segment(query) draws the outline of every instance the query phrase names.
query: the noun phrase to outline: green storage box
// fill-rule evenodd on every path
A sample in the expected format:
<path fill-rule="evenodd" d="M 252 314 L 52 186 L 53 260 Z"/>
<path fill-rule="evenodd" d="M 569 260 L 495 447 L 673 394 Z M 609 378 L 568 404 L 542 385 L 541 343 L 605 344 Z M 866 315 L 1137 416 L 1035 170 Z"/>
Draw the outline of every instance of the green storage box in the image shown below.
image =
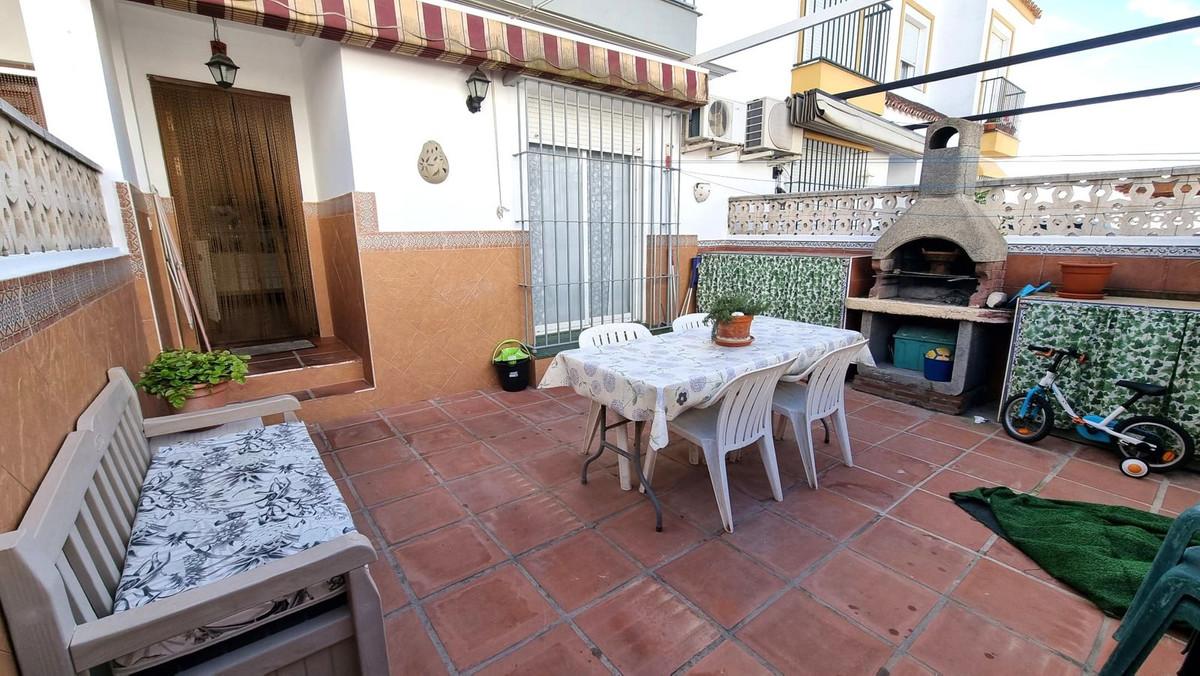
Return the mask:
<path fill-rule="evenodd" d="M 919 326 L 902 326 L 893 336 L 893 364 L 899 368 L 923 372 L 925 353 L 938 347 L 947 347 L 953 352 L 957 341 L 957 330 Z"/>

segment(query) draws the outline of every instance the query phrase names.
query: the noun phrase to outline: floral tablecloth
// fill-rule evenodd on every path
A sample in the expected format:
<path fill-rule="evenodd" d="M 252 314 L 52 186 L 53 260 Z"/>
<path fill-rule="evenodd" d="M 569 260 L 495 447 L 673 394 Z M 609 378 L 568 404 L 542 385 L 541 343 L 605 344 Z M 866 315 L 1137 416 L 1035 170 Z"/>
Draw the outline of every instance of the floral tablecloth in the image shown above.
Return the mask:
<path fill-rule="evenodd" d="M 669 333 L 620 344 L 563 351 L 556 356 L 540 382 L 539 388 L 569 386 L 579 394 L 602 404 L 629 420 L 650 421 L 650 446 L 658 450 L 668 444 L 668 422 L 687 409 L 708 404 L 725 384 L 746 372 L 796 359 L 794 373 L 802 372 L 830 351 L 864 339 L 860 332 L 760 316 L 754 319 L 751 332 L 755 340 L 750 346 L 735 348 L 721 347 L 712 342 L 709 327 Z M 866 345 L 855 358 L 860 364 L 875 365 Z"/>

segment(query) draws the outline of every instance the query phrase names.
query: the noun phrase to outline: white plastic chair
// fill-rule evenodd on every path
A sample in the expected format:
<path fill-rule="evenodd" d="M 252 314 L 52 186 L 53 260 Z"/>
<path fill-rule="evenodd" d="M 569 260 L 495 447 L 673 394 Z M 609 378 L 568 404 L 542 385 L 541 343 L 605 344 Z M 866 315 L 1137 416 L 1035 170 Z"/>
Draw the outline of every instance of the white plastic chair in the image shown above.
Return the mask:
<path fill-rule="evenodd" d="M 812 428 L 813 422 L 833 416 L 844 463 L 852 467 L 853 461 L 848 432 L 844 398 L 846 374 L 852 361 L 867 341 L 863 341 L 827 353 L 802 374 L 784 376 L 774 394 L 773 412 L 789 421 L 794 430 L 810 488 L 816 489 L 818 484 Z"/>
<path fill-rule="evenodd" d="M 716 401 L 706 407 L 685 412 L 669 423 L 671 430 L 700 447 L 704 454 L 722 521 L 726 531 L 733 532 L 733 521 L 727 476 L 726 455 L 757 442 L 775 501 L 782 501 L 783 497 L 772 435 L 771 418 L 771 407 L 775 390 L 780 378 L 793 364 L 789 362 L 752 371 L 736 378 L 725 386 L 718 396 L 719 406 L 715 406 Z"/>
<path fill-rule="evenodd" d="M 652 336 L 650 330 L 643 325 L 635 323 L 613 323 L 594 326 L 584 330 L 579 334 L 578 343 L 580 349 L 592 348 L 623 343 Z M 582 454 L 590 454 L 603 421 L 600 415 L 601 405 L 593 400 L 590 405 L 588 416 L 585 426 L 583 444 L 581 450 Z M 627 490 L 631 489 L 631 482 L 628 460 L 622 456 L 619 460 L 619 475 L 622 489 Z M 624 430 L 618 432 L 617 444 L 625 448 L 627 437 Z"/>
<path fill-rule="evenodd" d="M 704 321 L 708 314 L 702 313 L 693 313 L 682 315 L 675 319 L 672 323 L 672 332 L 678 332 L 698 328 L 704 326 Z"/>

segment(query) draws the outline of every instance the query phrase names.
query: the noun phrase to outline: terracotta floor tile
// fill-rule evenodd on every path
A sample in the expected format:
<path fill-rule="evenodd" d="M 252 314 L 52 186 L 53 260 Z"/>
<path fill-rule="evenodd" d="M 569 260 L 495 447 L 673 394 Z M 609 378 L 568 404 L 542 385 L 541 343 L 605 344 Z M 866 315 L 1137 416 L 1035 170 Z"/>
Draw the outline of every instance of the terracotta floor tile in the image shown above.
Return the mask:
<path fill-rule="evenodd" d="M 326 430 L 325 435 L 332 448 L 337 450 L 394 436 L 391 430 L 384 421 L 375 419 L 371 421 L 331 430 Z"/>
<path fill-rule="evenodd" d="M 536 429 L 561 443 L 571 445 L 577 449 L 581 447 L 586 416 L 580 415 L 574 415 L 568 417 L 536 425 Z"/>
<path fill-rule="evenodd" d="M 406 434 L 441 425 L 451 421 L 452 417 L 436 407 L 429 407 L 393 416 L 388 418 L 394 428 L 402 434 Z"/>
<path fill-rule="evenodd" d="M 1041 450 L 1067 455 L 1075 454 L 1088 446 L 1075 440 L 1058 436 L 1053 434 L 1032 445 Z"/>
<path fill-rule="evenodd" d="M 1140 479 L 1125 476 L 1119 469 L 1116 462 L 1107 467 L 1079 460 L 1072 459 L 1058 471 L 1057 476 L 1144 503 L 1153 503 L 1159 488 L 1161 476 L 1152 474 Z"/>
<path fill-rule="evenodd" d="M 716 539 L 702 545 L 659 569 L 658 572 L 662 579 L 727 628 L 733 627 L 784 586 L 783 582 L 744 554 Z"/>
<path fill-rule="evenodd" d="M 921 485 L 921 489 L 947 499 L 950 493 L 966 491 L 979 487 L 994 486 L 994 483 L 950 469 L 943 469 Z"/>
<path fill-rule="evenodd" d="M 352 447 L 336 452 L 338 458 L 346 472 L 351 475 L 369 471 L 400 462 L 412 460 L 416 457 L 410 448 L 395 436 L 383 439 Z"/>
<path fill-rule="evenodd" d="M 847 416 L 849 436 L 853 440 L 866 445 L 873 445 L 881 442 L 901 432 L 901 429 L 888 426 L 873 420 L 857 417 L 859 411 Z"/>
<path fill-rule="evenodd" d="M 1200 472 L 1188 471 L 1177 471 L 1169 475 L 1168 483 L 1184 488 L 1195 491 L 1200 491 Z M 1108 460 L 1101 464 L 1115 461 L 1110 453 Z"/>
<path fill-rule="evenodd" d="M 433 406 L 431 402 L 422 400 L 422 401 L 411 402 L 392 406 L 378 410 L 378 414 L 386 417 L 390 417 L 430 407 Z"/>
<path fill-rule="evenodd" d="M 905 432 L 891 437 L 880 442 L 880 446 L 935 465 L 944 465 L 961 456 L 963 449 L 913 434 Z"/>
<path fill-rule="evenodd" d="M 835 492 L 869 506 L 882 510 L 888 508 L 909 491 L 910 487 L 857 467 L 852 468 L 843 466 L 831 469 L 820 479 L 820 489 Z"/>
<path fill-rule="evenodd" d="M 499 404 L 486 396 L 479 395 L 440 404 L 441 408 L 452 417 L 459 420 L 503 411 L 503 407 Z"/>
<path fill-rule="evenodd" d="M 585 485 L 576 480 L 564 483 L 549 489 L 582 520 L 587 523 L 592 523 L 646 499 L 642 494 L 636 491 L 622 491 L 615 480 L 611 481 L 594 479 Z"/>
<path fill-rule="evenodd" d="M 738 635 L 749 647 L 772 663 L 779 671 L 791 675 L 827 676 L 831 674 L 875 674 L 892 653 L 892 647 L 882 640 L 869 634 L 811 598 L 803 591 L 795 590 L 786 594 L 745 626 Z"/>
<path fill-rule="evenodd" d="M 333 430 L 378 420 L 380 417 L 373 412 L 366 412 L 321 423 L 321 429 L 327 432 Z"/>
<path fill-rule="evenodd" d="M 900 643 L 907 638 L 939 599 L 939 595 L 860 555 L 843 550 L 822 565 L 815 573 L 804 580 L 801 585 L 820 599 L 894 643 Z"/>
<path fill-rule="evenodd" d="M 665 510 L 671 511 L 683 516 L 705 532 L 714 533 L 723 531 L 723 526 L 718 505 L 707 469 L 696 472 L 677 483 L 675 487 L 658 495 Z M 733 521 L 735 529 L 739 521 L 762 509 L 760 502 L 742 491 L 730 490 L 730 497 Z"/>
<path fill-rule="evenodd" d="M 562 541 L 524 557 L 521 562 L 527 570 L 564 610 L 572 612 L 592 600 L 624 583 L 638 573 L 638 567 L 625 556 L 593 531 L 585 530 Z"/>
<path fill-rule="evenodd" d="M 774 500 L 766 470 L 756 447 L 743 449 L 743 456 L 740 461 L 727 463 L 728 478 L 731 489 L 743 492 L 759 501 Z M 671 464 L 691 474 L 694 469 L 696 475 L 702 475 L 711 487 L 711 480 L 707 478 L 707 467 L 695 468 L 672 461 Z M 797 482 L 797 476 L 784 472 L 780 469 L 781 489 L 786 491 Z M 657 487 L 662 472 L 656 469 L 655 476 L 655 484 Z"/>
<path fill-rule="evenodd" d="M 787 515 L 836 539 L 844 539 L 875 518 L 877 512 L 823 488 L 815 491 L 804 486 L 799 485 L 786 494 L 784 502 L 771 504 L 768 509 Z"/>
<path fill-rule="evenodd" d="M 903 575 L 941 592 L 946 591 L 963 572 L 973 558 L 968 552 L 946 541 L 893 520 L 885 518 L 875 524 L 851 543 L 852 549 L 887 566 Z"/>
<path fill-rule="evenodd" d="M 425 460 L 444 480 L 449 481 L 485 470 L 504 463 L 503 459 L 481 442 L 476 441 L 468 444 L 428 455 Z"/>
<path fill-rule="evenodd" d="M 951 604 L 942 609 L 909 650 L 912 655 L 944 674 L 968 674 L 980 676 L 1009 676 L 1013 674 L 1033 674 L 1050 676 L 1081 673 L 1079 668 L 1057 655 L 1032 643 L 1025 638 L 991 622 L 972 612 Z"/>
<path fill-rule="evenodd" d="M 335 480 L 335 484 L 338 488 L 349 509 L 353 512 L 362 508 L 361 504 L 351 491 L 348 479 L 342 478 Z"/>
<path fill-rule="evenodd" d="M 1004 437 L 994 437 L 984 441 L 972 450 L 977 453 L 1022 466 L 1044 474 L 1052 469 L 1062 461 L 1062 456 L 1056 453 L 1039 450 L 1035 446 L 1021 443 Z"/>
<path fill-rule="evenodd" d="M 520 676 L 544 674 L 565 674 L 585 676 L 605 676 L 610 673 L 600 660 L 568 625 L 560 625 L 498 661 L 476 672 L 479 676 Z"/>
<path fill-rule="evenodd" d="M 549 399 L 514 408 L 510 410 L 536 425 L 546 423 L 569 416 L 575 416 L 577 412 L 553 400 Z"/>
<path fill-rule="evenodd" d="M 403 607 L 408 603 L 408 596 L 401 583 L 398 575 L 389 562 L 381 556 L 368 566 L 371 577 L 379 591 L 383 611 L 385 615 L 396 609 Z"/>
<path fill-rule="evenodd" d="M 1133 500 L 1059 477 L 1053 477 L 1038 493 L 1039 497 L 1051 499 L 1079 501 L 1115 505 L 1120 505 L 1148 511 L 1151 505 Z"/>
<path fill-rule="evenodd" d="M 574 410 L 579 413 L 585 413 L 589 411 L 592 400 L 572 392 L 566 395 L 555 397 L 558 402 Z"/>
<path fill-rule="evenodd" d="M 507 407 L 513 408 L 543 400 L 548 398 L 546 394 L 536 389 L 526 389 L 518 392 L 512 392 L 500 391 L 489 394 L 490 397 Z"/>
<path fill-rule="evenodd" d="M 927 412 L 915 413 L 911 411 L 899 411 L 881 404 L 877 404 L 857 411 L 852 415 L 857 418 L 899 430 L 905 429 L 925 420 L 928 416 Z"/>
<path fill-rule="evenodd" d="M 1176 513 L 1179 513 L 1197 504 L 1200 504 L 1200 492 L 1190 490 L 1173 485 L 1168 485 L 1162 504 L 1163 509 Z"/>
<path fill-rule="evenodd" d="M 832 551 L 836 543 L 815 531 L 799 526 L 771 511 L 762 511 L 741 523 L 734 533 L 725 535 L 723 539 L 767 566 L 778 574 L 790 579 L 799 575 L 820 558 Z"/>
<path fill-rule="evenodd" d="M 320 458 L 331 478 L 337 479 L 345 476 L 338 464 L 334 458 L 333 454 L 322 454 Z"/>
<path fill-rule="evenodd" d="M 414 592 L 423 597 L 450 584 L 466 578 L 506 559 L 505 555 L 482 530 L 472 524 L 463 522 L 412 540 L 392 550 Z"/>
<path fill-rule="evenodd" d="M 986 549 L 986 555 L 990 558 L 1003 563 L 1023 573 L 1044 581 L 1065 591 L 1071 591 L 1068 587 L 1048 574 L 1035 562 L 1013 545 L 1002 538 L 998 538 Z"/>
<path fill-rule="evenodd" d="M 1183 659 L 1182 653 L 1185 643 L 1166 634 L 1161 639 L 1141 666 L 1137 673 L 1149 676 L 1173 676 L 1179 672 Z M 1094 663 L 1096 672 L 1104 665 L 1118 643 L 1111 637 L 1117 626 L 1117 621 L 1111 618 L 1106 618 L 1101 634 L 1104 638 L 1102 645 Z"/>
<path fill-rule="evenodd" d="M 506 410 L 463 420 L 460 423 L 470 432 L 481 439 L 488 439 L 523 429 L 529 426 L 528 422 Z"/>
<path fill-rule="evenodd" d="M 426 612 L 452 660 L 460 670 L 476 664 L 544 628 L 556 619 L 556 613 L 521 573 L 513 566 L 504 566 L 425 604 Z"/>
<path fill-rule="evenodd" d="M 475 441 L 474 437 L 459 425 L 455 424 L 448 424 L 438 427 L 431 428 L 405 435 L 405 439 L 412 448 L 422 455 L 427 455 Z"/>
<path fill-rule="evenodd" d="M 1045 472 L 1030 469 L 970 451 L 949 466 L 953 470 L 979 478 L 994 484 L 1006 486 L 1018 492 L 1028 492 L 1035 488 L 1046 476 Z"/>
<path fill-rule="evenodd" d="M 936 676 L 934 672 L 910 657 L 905 657 L 888 670 L 888 676 Z"/>
<path fill-rule="evenodd" d="M 453 522 L 466 515 L 454 497 L 443 488 L 436 488 L 427 492 L 386 504 L 371 510 L 371 515 L 388 543 L 395 543 Z"/>
<path fill-rule="evenodd" d="M 875 404 L 876 407 L 906 414 L 922 420 L 929 419 L 935 414 L 935 412 L 910 404 L 886 399 L 882 399 Z"/>
<path fill-rule="evenodd" d="M 1099 630 L 1103 617 L 1099 610 L 1080 597 L 1064 592 L 986 559 L 981 559 L 953 593 L 953 597 L 979 612 L 996 619 L 1010 628 L 1036 638 L 1041 642 L 1081 662 L 1086 660 Z"/>
<path fill-rule="evenodd" d="M 688 676 L 767 676 L 772 673 L 742 647 L 733 641 L 726 640 L 687 671 Z"/>
<path fill-rule="evenodd" d="M 578 616 L 576 622 L 623 674 L 655 676 L 671 673 L 698 652 L 720 636 L 718 631 L 703 618 L 692 611 L 661 585 L 649 579 L 643 579 Z"/>
<path fill-rule="evenodd" d="M 385 621 L 390 668 L 391 674 L 417 674 L 432 676 L 448 673 L 447 669 L 415 611 L 408 610 L 388 616 Z"/>
<path fill-rule="evenodd" d="M 991 538 L 993 533 L 948 499 L 936 497 L 928 493 L 917 491 L 905 499 L 888 513 L 892 516 L 973 550 L 977 550 Z"/>
<path fill-rule="evenodd" d="M 887 449 L 882 446 L 875 446 L 856 454 L 854 458 L 855 465 L 859 466 L 904 484 L 915 485 L 927 478 L 938 468 L 926 462 Z"/>
<path fill-rule="evenodd" d="M 487 443 L 502 456 L 514 462 L 529 458 L 542 453 L 556 446 L 557 442 L 531 428 L 527 427 L 516 431 L 488 439 Z"/>
<path fill-rule="evenodd" d="M 350 480 L 365 506 L 370 507 L 389 500 L 406 496 L 437 484 L 439 482 L 422 460 L 411 460 L 353 476 Z"/>
<path fill-rule="evenodd" d="M 600 531 L 610 538 L 629 554 L 646 566 L 653 567 L 704 539 L 705 535 L 683 518 L 664 512 L 662 533 L 654 530 L 654 513 L 649 504 L 642 498 L 641 505 L 599 525 Z"/>
<path fill-rule="evenodd" d="M 479 515 L 481 522 L 514 554 L 523 552 L 584 525 L 548 493 L 539 493 L 505 505 Z"/>
<path fill-rule="evenodd" d="M 912 428 L 911 433 L 963 449 L 969 449 L 983 441 L 986 437 L 982 434 L 956 426 L 934 421 L 926 421 Z"/>
<path fill-rule="evenodd" d="M 523 472 L 543 486 L 548 487 L 563 483 L 567 481 L 579 481 L 581 468 L 584 458 L 572 447 L 560 447 L 520 463 L 519 466 Z"/>
<path fill-rule="evenodd" d="M 511 467 L 501 467 L 450 482 L 446 486 L 464 506 L 477 514 L 518 498 L 538 491 L 537 485 L 523 474 Z"/>

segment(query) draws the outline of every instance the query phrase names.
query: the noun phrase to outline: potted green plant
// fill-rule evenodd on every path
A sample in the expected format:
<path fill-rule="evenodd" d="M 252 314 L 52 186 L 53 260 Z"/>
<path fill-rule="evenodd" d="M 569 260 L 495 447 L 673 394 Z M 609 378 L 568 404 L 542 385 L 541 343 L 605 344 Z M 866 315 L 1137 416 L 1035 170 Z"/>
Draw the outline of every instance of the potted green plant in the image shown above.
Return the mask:
<path fill-rule="evenodd" d="M 713 326 L 713 340 L 719 345 L 730 347 L 739 347 L 748 345 L 754 340 L 749 331 L 754 316 L 763 312 L 766 308 L 764 303 L 754 300 L 743 294 L 736 293 L 719 296 L 709 305 L 705 323 Z"/>
<path fill-rule="evenodd" d="M 185 412 L 217 408 L 226 404 L 229 396 L 229 382 L 244 383 L 248 370 L 247 363 L 251 357 L 233 354 L 227 350 L 200 352 L 192 350 L 172 350 L 161 352 L 139 375 L 138 387 L 150 395 L 163 398 L 175 409 Z"/>

